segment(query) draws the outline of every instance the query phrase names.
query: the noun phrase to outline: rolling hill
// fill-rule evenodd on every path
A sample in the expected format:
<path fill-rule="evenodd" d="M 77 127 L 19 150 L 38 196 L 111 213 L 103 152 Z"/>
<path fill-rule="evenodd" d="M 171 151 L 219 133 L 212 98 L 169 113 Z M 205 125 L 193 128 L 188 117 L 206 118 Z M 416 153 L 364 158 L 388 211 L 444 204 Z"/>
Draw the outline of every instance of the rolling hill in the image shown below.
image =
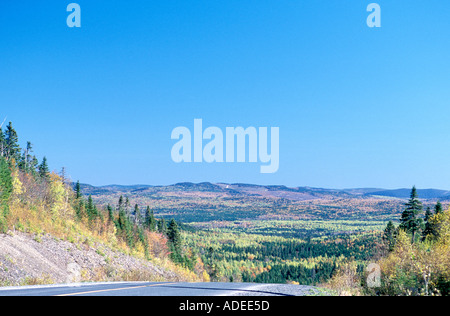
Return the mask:
<path fill-rule="evenodd" d="M 384 220 L 396 219 L 404 208 L 404 204 L 410 193 L 409 189 L 390 190 L 371 188 L 339 189 L 332 189 L 305 187 L 288 187 L 281 185 L 260 185 L 240 183 L 195 183 L 186 182 L 163 186 L 137 185 L 126 186 L 114 185 L 97 187 L 85 184 L 81 185 L 83 195 L 92 195 L 95 202 L 101 205 L 116 205 L 120 197 L 128 198 L 130 203 L 139 205 L 142 209 L 147 206 L 151 207 L 158 216 L 174 218 L 182 222 L 196 222 L 250 220 Z M 438 198 L 445 203 L 450 198 L 450 191 L 432 189 L 420 190 L 418 192 L 425 205 L 432 205 Z"/>

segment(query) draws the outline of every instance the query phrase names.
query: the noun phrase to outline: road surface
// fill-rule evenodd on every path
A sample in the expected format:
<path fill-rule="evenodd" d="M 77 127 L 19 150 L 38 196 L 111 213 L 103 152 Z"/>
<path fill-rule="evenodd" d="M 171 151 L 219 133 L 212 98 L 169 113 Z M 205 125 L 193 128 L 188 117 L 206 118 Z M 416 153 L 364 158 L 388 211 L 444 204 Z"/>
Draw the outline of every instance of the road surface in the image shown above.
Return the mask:
<path fill-rule="evenodd" d="M 295 296 L 314 295 L 318 291 L 313 287 L 307 286 L 280 284 L 263 284 L 241 283 L 180 283 L 158 282 L 114 282 L 110 283 L 81 283 L 77 284 L 13 287 L 0 288 L 0 296 Z"/>

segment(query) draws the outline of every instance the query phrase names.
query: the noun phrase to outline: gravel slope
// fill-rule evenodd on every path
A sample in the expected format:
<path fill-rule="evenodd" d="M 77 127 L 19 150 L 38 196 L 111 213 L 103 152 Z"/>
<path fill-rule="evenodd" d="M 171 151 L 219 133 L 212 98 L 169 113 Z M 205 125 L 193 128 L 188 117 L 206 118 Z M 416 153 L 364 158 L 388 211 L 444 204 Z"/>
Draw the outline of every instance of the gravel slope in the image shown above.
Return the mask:
<path fill-rule="evenodd" d="M 128 256 L 120 252 L 114 251 L 101 245 L 76 245 L 67 241 L 59 240 L 47 235 L 35 239 L 32 235 L 17 232 L 0 235 L 0 286 L 49 283 L 60 283 L 86 281 L 120 281 L 126 273 L 133 272 L 135 278 L 141 276 L 148 280 L 176 280 L 180 279 L 173 272 L 165 270 L 147 261 Z"/>

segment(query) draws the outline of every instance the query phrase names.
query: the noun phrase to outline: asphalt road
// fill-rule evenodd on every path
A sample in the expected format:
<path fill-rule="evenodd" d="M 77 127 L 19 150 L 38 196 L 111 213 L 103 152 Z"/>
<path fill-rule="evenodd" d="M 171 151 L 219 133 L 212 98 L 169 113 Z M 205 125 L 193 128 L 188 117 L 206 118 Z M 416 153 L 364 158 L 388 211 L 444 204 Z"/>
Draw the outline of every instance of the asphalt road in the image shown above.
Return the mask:
<path fill-rule="evenodd" d="M 0 296 L 294 296 L 313 295 L 317 293 L 314 287 L 307 286 L 280 284 L 263 284 L 241 283 L 179 283 L 157 282 L 115 282 L 113 283 L 85 283 L 65 285 L 57 285 L 13 287 L 0 288 Z"/>

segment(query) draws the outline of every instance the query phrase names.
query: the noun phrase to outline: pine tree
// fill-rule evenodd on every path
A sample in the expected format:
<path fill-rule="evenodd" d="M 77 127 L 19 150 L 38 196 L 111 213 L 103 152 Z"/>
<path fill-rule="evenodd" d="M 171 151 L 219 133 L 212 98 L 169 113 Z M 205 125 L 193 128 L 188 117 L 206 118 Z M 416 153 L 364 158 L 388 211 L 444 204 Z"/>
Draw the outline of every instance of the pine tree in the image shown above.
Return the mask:
<path fill-rule="evenodd" d="M 415 240 L 416 233 L 421 229 L 423 224 L 423 220 L 419 216 L 422 211 L 422 203 L 419 201 L 417 191 L 415 185 L 412 189 L 409 201 L 405 204 L 406 208 L 403 212 L 401 217 L 401 221 L 400 228 L 404 230 L 409 234 L 411 234 L 412 242 L 416 241 Z"/>

